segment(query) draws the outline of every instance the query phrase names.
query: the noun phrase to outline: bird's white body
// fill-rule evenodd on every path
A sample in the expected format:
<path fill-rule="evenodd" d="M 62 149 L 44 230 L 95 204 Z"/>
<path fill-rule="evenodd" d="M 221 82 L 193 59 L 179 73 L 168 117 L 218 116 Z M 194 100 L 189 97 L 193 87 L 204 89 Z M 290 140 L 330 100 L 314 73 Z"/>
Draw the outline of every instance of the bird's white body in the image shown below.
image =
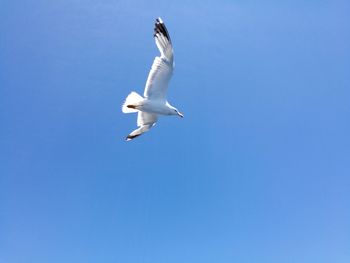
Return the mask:
<path fill-rule="evenodd" d="M 173 107 L 167 102 L 160 101 L 154 100 L 150 100 L 146 98 L 147 99 L 142 100 L 135 108 L 136 109 L 143 112 L 151 113 L 161 115 L 176 115 L 178 114 L 174 111 L 174 107 Z"/>
<path fill-rule="evenodd" d="M 127 136 L 126 140 L 131 140 L 145 132 L 155 125 L 159 115 L 177 115 L 183 118 L 183 115 L 174 107 L 169 104 L 166 98 L 168 84 L 171 78 L 174 68 L 173 49 L 169 34 L 162 20 L 158 18 L 155 24 L 154 35 L 156 44 L 162 56 L 155 58 L 145 86 L 144 97 L 141 96 L 135 92 L 131 92 L 127 97 L 122 107 L 122 111 L 125 113 L 129 113 L 138 112 L 137 124 L 139 128 L 135 130 Z"/>

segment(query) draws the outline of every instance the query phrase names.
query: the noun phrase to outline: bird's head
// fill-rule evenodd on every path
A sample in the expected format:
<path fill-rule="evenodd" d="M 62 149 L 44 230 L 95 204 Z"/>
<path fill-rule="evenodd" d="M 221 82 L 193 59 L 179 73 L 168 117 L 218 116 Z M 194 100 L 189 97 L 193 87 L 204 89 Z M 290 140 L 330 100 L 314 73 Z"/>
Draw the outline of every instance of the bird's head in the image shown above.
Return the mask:
<path fill-rule="evenodd" d="M 181 117 L 182 118 L 185 116 L 177 109 L 173 107 L 172 107 L 171 111 L 171 115 L 177 115 Z"/>

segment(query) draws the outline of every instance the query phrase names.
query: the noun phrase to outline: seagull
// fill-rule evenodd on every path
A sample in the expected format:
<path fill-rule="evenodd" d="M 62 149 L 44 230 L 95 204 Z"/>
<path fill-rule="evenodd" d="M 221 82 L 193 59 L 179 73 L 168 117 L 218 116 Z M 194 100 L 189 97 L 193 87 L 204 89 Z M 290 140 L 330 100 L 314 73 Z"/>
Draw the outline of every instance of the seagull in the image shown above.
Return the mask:
<path fill-rule="evenodd" d="M 171 105 L 167 100 L 167 90 L 168 84 L 172 76 L 174 68 L 174 60 L 172 43 L 166 27 L 161 18 L 157 18 L 155 24 L 154 35 L 155 42 L 160 52 L 160 56 L 155 57 L 155 58 L 147 79 L 144 91 L 144 97 L 133 91 L 127 97 L 122 107 L 122 113 L 138 113 L 137 120 L 137 124 L 138 128 L 130 133 L 126 138 L 127 142 L 150 130 L 157 123 L 158 116 L 163 115 L 175 115 L 183 117 L 183 114 L 176 108 Z"/>

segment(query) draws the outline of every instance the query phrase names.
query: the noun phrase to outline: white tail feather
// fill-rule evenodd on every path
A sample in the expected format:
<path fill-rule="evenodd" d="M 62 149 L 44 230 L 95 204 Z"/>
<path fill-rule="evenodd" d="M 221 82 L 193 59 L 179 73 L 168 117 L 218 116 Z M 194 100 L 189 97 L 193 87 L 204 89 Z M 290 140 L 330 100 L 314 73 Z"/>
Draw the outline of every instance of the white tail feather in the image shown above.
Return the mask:
<path fill-rule="evenodd" d="M 137 93 L 135 92 L 131 92 L 127 97 L 122 107 L 122 112 L 125 113 L 132 113 L 137 112 L 137 110 L 129 107 L 127 106 L 137 106 L 143 99 L 143 97 Z"/>

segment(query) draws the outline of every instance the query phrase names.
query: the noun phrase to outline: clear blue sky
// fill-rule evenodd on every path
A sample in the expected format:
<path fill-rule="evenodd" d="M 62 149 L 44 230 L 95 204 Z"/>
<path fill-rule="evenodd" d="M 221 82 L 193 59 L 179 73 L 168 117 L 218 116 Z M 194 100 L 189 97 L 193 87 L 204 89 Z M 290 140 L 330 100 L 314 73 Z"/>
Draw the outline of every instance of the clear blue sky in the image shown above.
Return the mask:
<path fill-rule="evenodd" d="M 0 263 L 116 263 L 227 263 L 350 262 L 350 2 L 345 0 L 295 1 L 156 1 L 2 0 L 0 8 Z M 168 100 L 186 115 L 184 119 L 174 117 L 162 118 L 150 132 L 130 142 L 124 142 L 125 136 L 136 127 L 136 116 L 121 114 L 121 104 L 131 90 L 142 92 L 154 56 L 158 54 L 152 35 L 154 19 L 159 16 L 163 17 L 174 43 L 176 67 L 169 89 Z"/>

